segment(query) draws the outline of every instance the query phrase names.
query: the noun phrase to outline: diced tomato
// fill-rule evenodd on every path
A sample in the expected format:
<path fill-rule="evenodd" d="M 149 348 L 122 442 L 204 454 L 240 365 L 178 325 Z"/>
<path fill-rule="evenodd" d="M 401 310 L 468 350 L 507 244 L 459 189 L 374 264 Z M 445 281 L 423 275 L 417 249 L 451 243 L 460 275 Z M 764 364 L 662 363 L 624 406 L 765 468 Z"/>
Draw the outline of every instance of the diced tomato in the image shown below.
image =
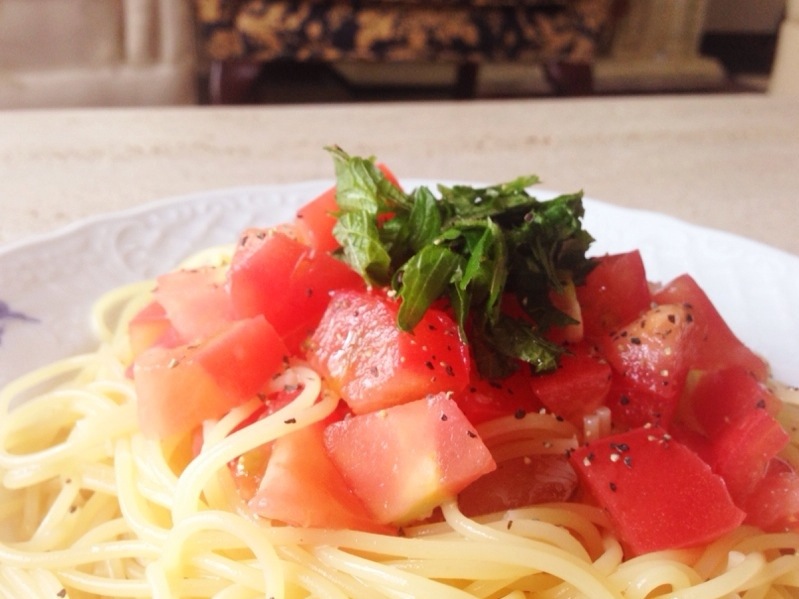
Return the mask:
<path fill-rule="evenodd" d="M 324 442 L 331 458 L 351 487 L 379 522 L 400 525 L 429 515 L 433 509 L 447 498 L 455 496 L 472 482 L 497 467 L 489 451 L 454 401 L 442 393 L 432 397 L 349 418 L 332 424 L 325 430 Z"/>
<path fill-rule="evenodd" d="M 154 347 L 143 352 L 135 362 L 133 371 L 138 404 L 138 414 L 141 430 L 146 436 L 160 438 L 190 431 L 204 420 L 221 416 L 255 395 L 273 375 L 282 369 L 287 350 L 272 326 L 261 316 L 230 323 L 202 342 L 173 348 Z"/>
<path fill-rule="evenodd" d="M 603 338 L 599 343 L 601 352 L 612 366 L 631 386 L 660 396 L 676 398 L 683 386 L 689 367 L 693 362 L 694 348 L 702 332 L 696 324 L 690 307 L 683 304 L 665 304 L 650 309 L 638 316 L 635 320 L 619 329 L 615 334 Z"/>
<path fill-rule="evenodd" d="M 260 486 L 265 469 L 271 454 L 272 444 L 267 443 L 252 449 L 244 454 L 231 461 L 228 465 L 235 485 L 239 494 L 245 501 L 249 501 L 256 493 Z M 298 396 L 302 390 L 303 386 L 294 386 L 271 393 L 263 398 L 263 405 L 240 424 L 235 430 L 243 429 L 257 421 L 270 415 L 285 406 Z"/>
<path fill-rule="evenodd" d="M 180 335 L 174 328 L 169 320 L 163 307 L 157 302 L 153 300 L 132 317 L 128 324 L 128 332 L 132 358 L 134 359 L 147 349 L 157 344 L 167 347 L 173 347 L 181 343 Z"/>
<path fill-rule="evenodd" d="M 391 528 L 376 522 L 366 509 L 361 501 L 351 490 L 344 479 L 327 454 L 323 441 L 324 421 L 303 428 L 275 440 L 258 492 L 249 503 L 250 509 L 261 516 L 296 526 L 364 530 L 378 532 L 392 532 Z"/>
<path fill-rule="evenodd" d="M 561 356 L 558 367 L 554 372 L 535 375 L 530 378 L 530 385 L 536 397 L 548 410 L 574 423 L 581 428 L 584 416 L 594 411 L 602 405 L 609 391 L 612 375 L 611 369 L 608 363 L 596 354 L 588 344 L 578 344 L 569 347 L 569 351 Z"/>
<path fill-rule="evenodd" d="M 692 307 L 694 318 L 701 325 L 705 331 L 692 364 L 694 368 L 705 370 L 717 370 L 738 364 L 762 382 L 768 378 L 768 367 L 764 360 L 758 356 L 747 347 L 735 336 L 707 295 L 690 275 L 686 274 L 676 278 L 653 295 L 653 300 L 659 304 L 685 303 Z"/>
<path fill-rule="evenodd" d="M 580 303 L 585 336 L 593 341 L 615 332 L 635 319 L 651 307 L 651 296 L 643 262 L 637 250 L 626 253 L 607 255 L 596 259 L 597 265 L 588 275 L 584 284 L 576 288 L 577 297 Z"/>
<path fill-rule="evenodd" d="M 605 404 L 611 411 L 614 427 L 620 430 L 640 427 L 646 425 L 658 425 L 664 428 L 670 428 L 678 407 L 679 399 L 678 395 L 667 396 L 642 388 L 626 377 L 617 373 L 613 373 L 610 388 L 606 398 Z"/>
<path fill-rule="evenodd" d="M 158 277 L 154 298 L 163 308 L 167 317 L 185 343 L 192 343 L 210 336 L 233 319 L 232 305 L 225 286 L 226 268 L 206 266 L 194 269 L 184 269 L 173 271 Z"/>
<path fill-rule="evenodd" d="M 471 423 L 477 425 L 483 422 L 504 416 L 525 414 L 539 411 L 543 406 L 534 395 L 530 387 L 531 375 L 528 368 L 521 366 L 513 374 L 504 379 L 493 381 L 482 378 L 475 368 L 471 371 L 469 384 L 460 392 L 454 395 L 455 401 Z"/>
<path fill-rule="evenodd" d="M 765 475 L 772 460 L 788 443 L 789 437 L 776 420 L 764 410 L 753 410 L 740 417 L 711 439 L 714 458 L 711 464 L 715 472 L 722 476 L 732 497 L 738 505 L 745 505 L 747 499 L 760 481 Z"/>
<path fill-rule="evenodd" d="M 701 431 L 708 435 L 713 436 L 751 411 L 763 410 L 775 417 L 780 410 L 781 402 L 769 389 L 742 366 L 735 365 L 718 371 L 692 371 L 688 378 L 681 403 L 691 409 L 692 413 L 689 417 L 694 421 Z"/>
<path fill-rule="evenodd" d="M 272 324 L 284 340 L 290 351 L 297 353 L 308 336 L 317 325 L 329 302 L 331 291 L 341 289 L 365 289 L 365 283 L 359 275 L 342 262 L 323 252 L 317 252 L 282 232 L 273 230 L 249 230 L 245 232 L 234 255 L 229 273 L 229 290 L 236 316 L 241 318 L 261 314 Z"/>
<path fill-rule="evenodd" d="M 789 466 L 775 459 L 772 463 L 778 467 L 771 467 L 767 473 L 759 482 L 747 500 L 747 522 L 768 531 L 779 532 L 790 530 L 799 532 L 799 475 Z"/>
<path fill-rule="evenodd" d="M 746 516 L 732 501 L 722 478 L 711 471 L 710 467 L 691 451 L 668 436 L 662 429 L 651 427 L 635 429 L 621 434 L 604 437 L 571 453 L 571 461 L 587 488 L 608 513 L 623 544 L 634 555 L 665 549 L 687 547 L 707 543 L 738 527 Z"/>
<path fill-rule="evenodd" d="M 298 210 L 295 221 L 298 239 L 302 242 L 318 251 L 329 252 L 341 247 L 333 234 L 338 206 L 336 199 L 336 187 L 331 187 L 317 197 L 306 204 Z M 390 170 L 384 164 L 377 164 L 378 167 L 392 184 L 400 188 L 399 182 Z"/>
<path fill-rule="evenodd" d="M 466 515 L 472 517 L 499 511 L 535 505 L 544 503 L 568 501 L 573 495 L 577 487 L 577 474 L 564 455 L 549 455 L 543 454 L 510 459 L 497 464 L 497 469 L 479 478 L 463 490 L 458 496 L 459 509 Z"/>
<path fill-rule="evenodd" d="M 309 344 L 308 360 L 341 395 L 355 413 L 360 414 L 422 398 L 440 392 L 460 392 L 469 382 L 469 350 L 459 339 L 457 326 L 448 315 L 438 309 L 429 309 L 411 333 L 396 328 L 398 303 L 376 293 L 345 291 L 335 293 L 331 302 Z"/>

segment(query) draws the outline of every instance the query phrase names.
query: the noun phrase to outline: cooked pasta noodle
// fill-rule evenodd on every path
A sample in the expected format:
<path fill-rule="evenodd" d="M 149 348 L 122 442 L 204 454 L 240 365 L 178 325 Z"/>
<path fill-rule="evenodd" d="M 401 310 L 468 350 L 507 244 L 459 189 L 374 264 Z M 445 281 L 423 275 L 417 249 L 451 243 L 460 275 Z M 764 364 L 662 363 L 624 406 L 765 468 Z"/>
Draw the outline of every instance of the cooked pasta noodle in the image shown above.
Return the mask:
<path fill-rule="evenodd" d="M 236 491 L 227 466 L 231 459 L 297 428 L 322 420 L 335 410 L 337 399 L 323 390 L 318 373 L 296 361 L 273 384 L 276 390 L 289 383 L 303 388 L 298 397 L 275 413 L 239 429 L 260 403 L 255 399 L 204 425 L 202 451 L 190 460 L 187 439 L 163 442 L 145 438 L 137 429 L 135 392 L 125 370 L 129 361 L 125 322 L 148 300 L 149 282 L 117 289 L 98 300 L 92 321 L 102 346 L 94 353 L 65 359 L 24 376 L 6 386 L 0 397 L 0 597 L 111 597 L 328 598 L 536 598 L 644 599 L 654 597 L 693 599 L 799 597 L 799 534 L 765 533 L 745 526 L 705 547 L 657 552 L 626 560 L 601 508 L 577 502 L 541 505 L 473 518 L 464 516 L 454 498 L 441 505 L 442 519 L 405 527 L 401 536 L 342 530 L 290 527 L 253 516 Z M 493 420 L 480 426 L 478 431 L 497 461 L 532 455 L 562 454 L 577 445 L 577 428 L 548 413 Z M 597 437 L 609 432 L 609 413 L 601 410 L 587 419 L 582 436 Z M 217 248 L 194 257 L 190 264 L 226 264 L 230 250 Z M 795 450 L 798 413 L 792 406 L 780 415 L 788 431 L 793 431 Z M 788 403 L 795 401 L 795 391 L 779 390 Z"/>

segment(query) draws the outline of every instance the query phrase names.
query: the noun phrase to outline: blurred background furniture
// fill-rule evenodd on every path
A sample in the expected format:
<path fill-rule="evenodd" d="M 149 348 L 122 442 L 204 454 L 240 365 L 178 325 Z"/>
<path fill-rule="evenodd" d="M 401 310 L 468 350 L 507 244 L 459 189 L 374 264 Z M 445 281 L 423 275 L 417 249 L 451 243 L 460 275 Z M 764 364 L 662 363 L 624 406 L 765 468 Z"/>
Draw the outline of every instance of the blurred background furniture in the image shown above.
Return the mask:
<path fill-rule="evenodd" d="M 0 0 L 0 108 L 82 106 L 152 105 L 194 103 L 197 98 L 195 45 L 191 5 L 184 0 Z"/>
<path fill-rule="evenodd" d="M 799 96 L 799 0 L 788 0 L 786 6 L 786 16 L 780 27 L 774 63 L 769 83 L 769 92 L 773 94 Z"/>
<path fill-rule="evenodd" d="M 433 64 L 452 64 L 457 68 L 453 89 L 454 97 L 474 97 L 478 70 L 483 63 L 507 61 L 540 64 L 555 93 L 574 95 L 590 93 L 593 87 L 592 66 L 604 31 L 612 15 L 614 0 L 365 0 L 357 2 L 341 0 L 194 0 L 201 56 L 208 61 L 209 79 L 208 97 L 212 103 L 237 103 L 250 101 L 265 64 L 274 62 L 379 64 L 385 72 L 396 65 Z"/>

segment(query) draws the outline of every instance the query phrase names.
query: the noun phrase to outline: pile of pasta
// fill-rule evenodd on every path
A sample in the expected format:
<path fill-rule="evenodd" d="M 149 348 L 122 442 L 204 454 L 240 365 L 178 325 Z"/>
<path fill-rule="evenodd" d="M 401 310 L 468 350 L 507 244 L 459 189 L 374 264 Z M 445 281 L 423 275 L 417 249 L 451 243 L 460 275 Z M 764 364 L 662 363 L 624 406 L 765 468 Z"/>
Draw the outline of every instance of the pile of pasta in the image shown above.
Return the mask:
<path fill-rule="evenodd" d="M 136 397 L 127 369 L 126 321 L 150 299 L 151 283 L 144 282 L 113 291 L 99 300 L 92 315 L 101 343 L 96 352 L 65 359 L 24 376 L 4 388 L 0 400 L 0 597 L 94 597 L 345 598 L 539 598 L 642 599 L 651 597 L 776 599 L 799 596 L 799 533 L 767 533 L 745 525 L 707 546 L 658 552 L 627 559 L 601 508 L 577 502 L 538 505 L 475 518 L 465 517 L 454 499 L 441 505 L 441 520 L 405 527 L 399 537 L 356 531 L 292 527 L 253 517 L 236 493 L 227 464 L 234 457 L 289 432 L 288 420 L 310 423 L 324 419 L 336 408 L 337 398 L 324 395 L 319 375 L 302 362 L 294 362 L 273 385 L 302 384 L 303 393 L 282 410 L 245 428 L 237 428 L 257 407 L 256 399 L 205 425 L 201 453 L 192 458 L 188 437 L 165 442 L 146 438 L 137 430 Z M 498 462 L 507 443 L 527 443 L 531 451 L 563 451 L 576 444 L 573 427 L 547 413 L 487 422 L 479 432 Z M 795 392 L 782 389 L 789 432 L 799 429 Z M 202 253 L 187 264 L 225 262 L 230 248 Z M 610 424 L 601 411 L 589 425 L 591 435 L 600 435 Z"/>

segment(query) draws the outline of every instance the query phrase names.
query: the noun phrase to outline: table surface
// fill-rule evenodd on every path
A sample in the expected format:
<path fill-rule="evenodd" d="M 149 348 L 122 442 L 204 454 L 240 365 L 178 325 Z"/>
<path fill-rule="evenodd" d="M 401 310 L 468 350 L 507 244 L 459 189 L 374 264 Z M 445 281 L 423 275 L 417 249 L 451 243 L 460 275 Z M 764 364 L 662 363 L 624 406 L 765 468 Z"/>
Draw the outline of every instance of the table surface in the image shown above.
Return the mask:
<path fill-rule="evenodd" d="M 567 191 L 583 189 L 587 196 L 622 206 L 658 211 L 703 226 L 724 230 L 799 255 L 799 236 L 794 233 L 799 216 L 799 100 L 751 94 L 353 104 L 12 111 L 0 112 L 0 244 L 13 243 L 90 215 L 110 212 L 161 198 L 220 188 L 332 178 L 332 162 L 322 147 L 336 143 L 352 154 L 375 155 L 401 177 L 489 182 L 497 182 L 528 173 L 538 173 L 546 188 Z"/>

